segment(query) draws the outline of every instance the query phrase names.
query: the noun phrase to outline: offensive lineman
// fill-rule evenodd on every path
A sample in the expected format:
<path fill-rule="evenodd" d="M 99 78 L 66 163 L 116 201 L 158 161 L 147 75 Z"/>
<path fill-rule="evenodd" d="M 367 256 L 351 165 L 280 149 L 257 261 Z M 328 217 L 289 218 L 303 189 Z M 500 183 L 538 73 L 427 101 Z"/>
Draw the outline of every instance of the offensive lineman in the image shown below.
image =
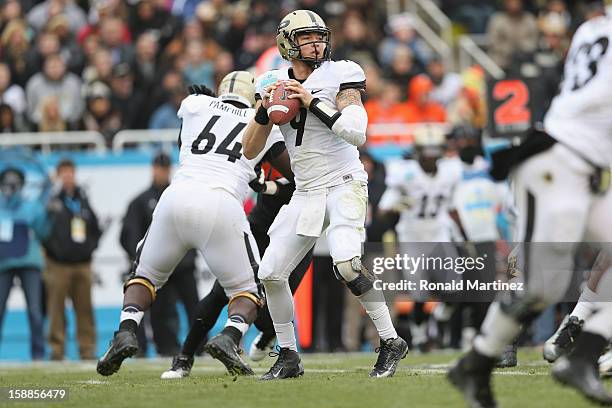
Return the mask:
<path fill-rule="evenodd" d="M 285 82 L 286 89 L 295 93 L 288 98 L 299 98 L 302 105 L 298 114 L 290 123 L 280 126 L 290 157 L 296 183 L 296 190 L 289 204 L 282 208 L 269 230 L 270 244 L 263 257 L 258 275 L 264 284 L 269 308 L 279 343 L 279 358 L 262 379 L 269 380 L 297 377 L 303 374 L 303 367 L 297 350 L 293 321 L 294 305 L 287 278 L 295 266 L 314 245 L 321 233 L 326 230 L 335 273 L 359 299 L 374 323 L 381 338 L 380 353 L 370 376 L 385 377 L 393 375 L 399 361 L 408 351 L 407 343 L 396 334 L 382 292 L 374 290 L 371 278 L 361 263 L 361 244 L 365 238 L 364 227 L 367 203 L 367 175 L 359 159 L 357 147 L 364 143 L 367 124 L 367 116 L 361 101 L 361 92 L 365 87 L 365 77 L 362 69 L 352 61 L 330 61 L 330 32 L 321 18 L 311 11 L 297 10 L 283 18 L 278 28 L 277 43 L 281 56 L 291 62 L 292 67 L 270 72 L 266 75 Z M 265 105 L 259 102 L 255 119 L 250 122 L 243 138 L 244 153 L 247 158 L 255 158 L 264 146 L 272 127 Z M 265 98 L 275 89 L 273 85 L 257 91 Z"/>
<path fill-rule="evenodd" d="M 494 156 L 494 177 L 501 178 L 515 165 L 514 177 L 519 213 L 517 241 L 546 243 L 537 247 L 537 254 L 525 250 L 527 292 L 514 297 L 507 297 L 492 304 L 472 350 L 449 371 L 449 379 L 462 393 L 471 407 L 496 407 L 490 383 L 493 366 L 506 345 L 519 333 L 521 325 L 529 323 L 547 306 L 557 301 L 564 294 L 572 275 L 573 248 L 567 243 L 576 244 L 583 240 L 604 243 L 603 247 L 610 255 L 612 199 L 612 192 L 609 188 L 612 157 L 612 87 L 612 51 L 609 43 L 612 38 L 612 18 L 606 15 L 603 1 L 590 1 L 590 6 L 598 11 L 598 16 L 582 24 L 574 35 L 565 64 L 564 81 L 545 118 L 545 132 L 536 131 L 520 146 Z M 557 381 L 576 388 L 588 398 L 601 404 L 612 405 L 612 395 L 608 393 L 597 372 L 597 361 L 612 335 L 612 272 L 609 268 L 598 283 L 599 309 L 586 320 L 573 352 L 558 359 L 552 369 L 553 376 Z"/>
<path fill-rule="evenodd" d="M 156 290 L 163 286 L 175 266 L 189 249 L 194 248 L 201 251 L 208 265 L 229 298 L 228 319 L 222 334 L 209 342 L 206 350 L 225 364 L 231 362 L 233 371 L 243 374 L 253 373 L 236 354 L 236 344 L 255 319 L 261 300 L 254 274 L 259 258 L 242 204 L 248 189 L 248 183 L 256 177 L 254 168 L 270 147 L 283 139 L 276 132 L 258 155 L 247 159 L 242 153 L 241 135 L 254 113 L 254 78 L 249 72 L 237 71 L 226 75 L 219 87 L 219 99 L 203 95 L 189 95 L 182 103 L 177 114 L 183 120 L 179 137 L 180 163 L 171 185 L 164 191 L 154 213 L 152 223 L 139 248 L 133 275 L 125 284 L 124 302 L 119 326 L 107 351 L 98 361 L 97 370 L 101 375 L 110 375 L 118 371 L 123 360 L 134 355 L 139 350 L 135 332 L 145 311 L 155 299 Z M 235 345 L 228 350 L 225 346 L 229 342 Z"/>

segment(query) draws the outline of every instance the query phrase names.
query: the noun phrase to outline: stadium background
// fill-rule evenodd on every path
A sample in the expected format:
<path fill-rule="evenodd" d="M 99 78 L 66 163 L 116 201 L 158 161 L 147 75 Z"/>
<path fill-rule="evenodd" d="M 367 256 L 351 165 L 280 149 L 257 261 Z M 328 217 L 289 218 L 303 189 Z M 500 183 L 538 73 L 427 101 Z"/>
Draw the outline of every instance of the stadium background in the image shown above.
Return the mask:
<path fill-rule="evenodd" d="M 172 0 L 3 0 L 0 15 L 0 170 L 10 164 L 24 165 L 32 189 L 43 188 L 38 166 L 31 167 L 32 159 L 44 166 L 51 176 L 58 160 L 69 157 L 76 162 L 78 183 L 84 187 L 105 231 L 92 263 L 96 277 L 93 289 L 96 320 L 98 356 L 104 349 L 119 315 L 121 300 L 121 275 L 129 268 L 129 260 L 119 244 L 119 229 L 129 201 L 151 184 L 150 161 L 160 149 L 170 153 L 176 164 L 177 150 L 174 146 L 180 123 L 174 114 L 190 83 L 200 83 L 214 88 L 225 74 L 235 69 L 252 69 L 256 75 L 283 63 L 275 48 L 275 30 L 280 17 L 296 8 L 308 8 L 320 14 L 332 29 L 333 59 L 353 59 L 364 68 L 367 78 L 366 107 L 370 121 L 367 150 L 380 162 L 403 154 L 410 149 L 413 127 L 427 122 L 448 130 L 460 125 L 481 132 L 489 149 L 521 133 L 542 115 L 545 104 L 554 95 L 571 34 L 583 18 L 584 4 L 580 1 L 524 1 L 525 12 L 520 19 L 522 38 L 508 38 L 504 7 L 513 0 L 499 2 L 407 0 L 286 1 Z M 22 291 L 12 290 L 2 330 L 0 360 L 29 360 L 29 331 Z M 317 350 L 318 339 L 312 337 L 317 318 L 312 316 L 312 281 L 307 280 L 299 305 L 298 318 L 301 345 Z M 498 109 L 516 89 L 496 97 L 497 82 L 510 78 L 503 86 L 526 86 L 530 98 L 521 106 L 529 110 L 529 116 L 504 116 Z M 73 312 L 67 310 L 67 358 L 76 358 Z M 199 262 L 198 293 L 203 296 L 211 282 L 205 266 Z M 181 312 L 181 339 L 186 331 L 186 319 Z M 422 94 L 430 95 L 425 106 L 417 104 Z"/>

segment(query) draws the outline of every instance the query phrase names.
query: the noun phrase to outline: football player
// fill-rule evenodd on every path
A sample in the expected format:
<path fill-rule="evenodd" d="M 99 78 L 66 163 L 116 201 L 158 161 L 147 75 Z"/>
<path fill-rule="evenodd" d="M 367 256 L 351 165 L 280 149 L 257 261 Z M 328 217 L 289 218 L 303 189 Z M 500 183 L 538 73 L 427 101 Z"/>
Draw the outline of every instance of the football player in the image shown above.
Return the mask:
<path fill-rule="evenodd" d="M 269 243 L 267 232 L 274 219 L 282 206 L 288 203 L 296 186 L 281 176 L 293 178 L 284 142 L 277 142 L 262 159 L 267 162 L 257 166 L 262 175 L 263 180 L 255 179 L 249 184 L 254 190 L 260 193 L 257 203 L 248 216 L 249 223 L 260 254 L 263 254 Z M 196 351 L 216 322 L 219 315 L 229 300 L 219 282 L 215 281 L 210 293 L 197 304 L 197 315 L 191 326 L 181 350 L 180 354 L 174 357 L 171 368 L 160 375 L 162 379 L 175 379 L 187 377 L 192 368 Z M 276 337 L 267 306 L 260 309 L 254 324 L 261 332 L 255 339 L 250 347 L 249 356 L 254 362 L 262 359 L 272 351 Z M 298 265 L 291 275 L 289 282 L 292 293 L 296 291 L 312 260 L 311 250 Z M 201 88 L 195 88 L 192 93 L 202 93 L 207 91 Z"/>
<path fill-rule="evenodd" d="M 261 379 L 270 380 L 297 377 L 303 374 L 303 366 L 297 351 L 293 320 L 294 314 L 293 300 L 288 283 L 289 275 L 296 265 L 313 246 L 320 235 L 326 231 L 336 276 L 358 297 L 377 329 L 381 339 L 379 356 L 370 377 L 387 377 L 393 375 L 399 361 L 408 351 L 406 342 L 397 336 L 382 292 L 374 290 L 371 276 L 361 263 L 361 245 L 365 238 L 364 226 L 367 206 L 367 175 L 360 161 L 357 147 L 363 144 L 366 138 L 367 116 L 361 100 L 361 93 L 365 87 L 365 77 L 362 69 L 353 61 L 331 61 L 330 32 L 321 17 L 309 10 L 297 10 L 284 17 L 278 27 L 277 44 L 282 57 L 291 62 L 291 67 L 266 73 L 268 80 L 259 82 L 257 91 L 265 100 L 277 85 L 263 86 L 270 81 L 284 81 L 286 90 L 294 93 L 288 98 L 300 99 L 301 107 L 297 116 L 288 123 L 280 126 L 289 154 L 297 188 L 288 205 L 282 208 L 269 230 L 270 244 L 263 257 L 258 274 L 265 287 L 268 304 L 279 344 L 278 360 Z M 262 102 L 258 102 L 256 116 L 249 124 L 243 139 L 244 153 L 247 158 L 255 158 L 266 144 L 273 125 Z"/>
<path fill-rule="evenodd" d="M 400 216 L 395 228 L 398 243 L 416 243 L 451 242 L 453 223 L 449 214 L 452 194 L 461 177 L 461 166 L 456 160 L 444 158 L 446 148 L 444 130 L 425 125 L 415 129 L 413 159 L 392 160 L 388 163 L 385 183 L 387 187 L 379 204 L 379 211 L 382 217 L 390 218 Z M 424 302 L 431 296 L 421 291 L 415 291 L 411 295 L 417 300 L 410 325 L 413 346 L 424 352 L 428 350 L 427 315 L 424 310 Z M 425 244 L 424 252 L 435 248 L 430 244 Z M 449 246 L 444 246 L 443 251 L 455 251 Z M 411 244 L 410 251 L 417 251 L 416 247 Z M 418 280 L 414 275 L 405 278 Z M 428 272 L 419 270 L 418 275 Z M 457 254 L 449 253 L 451 257 Z"/>
<path fill-rule="evenodd" d="M 461 165 L 455 160 L 443 158 L 445 151 L 445 135 L 443 131 L 425 125 L 416 129 L 414 133 L 414 159 L 390 161 L 387 166 L 386 189 L 379 204 L 381 215 L 385 216 L 392 212 L 400 215 L 396 230 L 398 242 L 451 242 L 452 222 L 449 213 L 453 192 L 457 184 L 461 179 Z"/>
<path fill-rule="evenodd" d="M 152 224 L 140 245 L 132 276 L 125 284 L 124 302 L 119 326 L 106 353 L 98 360 L 97 371 L 102 375 L 110 375 L 118 371 L 123 360 L 134 355 L 139 350 L 135 332 L 144 314 L 154 300 L 156 292 L 166 282 L 176 265 L 189 249 L 194 248 L 200 251 L 229 299 L 227 323 L 221 334 L 207 343 L 206 351 L 223 362 L 230 371 L 239 374 L 254 374 L 249 366 L 243 362 L 237 352 L 238 342 L 255 319 L 262 300 L 255 277 L 259 256 L 242 204 L 248 190 L 248 183 L 256 178 L 255 167 L 269 149 L 283 138 L 275 132 L 257 156 L 247 159 L 242 153 L 241 136 L 254 113 L 254 77 L 246 71 L 237 71 L 226 75 L 219 87 L 219 99 L 203 95 L 190 95 L 182 102 L 178 112 L 182 125 L 179 137 L 179 167 L 170 186 L 163 193 L 153 215 Z"/>
<path fill-rule="evenodd" d="M 491 374 L 497 358 L 504 348 L 518 333 L 522 324 L 528 324 L 547 306 L 558 301 L 564 294 L 572 277 L 574 248 L 583 240 L 602 243 L 602 248 L 610 254 L 612 238 L 612 193 L 609 188 L 612 157 L 612 89 L 609 85 L 612 80 L 612 18 L 606 15 L 603 1 L 589 1 L 593 16 L 579 27 L 573 38 L 565 64 L 564 80 L 544 119 L 545 131 L 536 130 L 519 146 L 494 154 L 494 176 L 501 178 L 514 168 L 513 177 L 518 213 L 516 241 L 528 243 L 531 251 L 525 251 L 526 265 L 526 292 L 506 297 L 492 304 L 471 351 L 449 371 L 449 379 L 464 395 L 471 407 L 496 407 L 490 384 Z M 597 293 L 600 307 L 585 322 L 573 352 L 558 359 L 552 369 L 553 378 L 577 389 L 590 399 L 602 404 L 612 405 L 612 396 L 605 388 L 597 370 L 597 361 L 612 335 L 612 274 L 609 269 L 598 282 Z M 535 246 L 530 242 L 545 243 Z"/>

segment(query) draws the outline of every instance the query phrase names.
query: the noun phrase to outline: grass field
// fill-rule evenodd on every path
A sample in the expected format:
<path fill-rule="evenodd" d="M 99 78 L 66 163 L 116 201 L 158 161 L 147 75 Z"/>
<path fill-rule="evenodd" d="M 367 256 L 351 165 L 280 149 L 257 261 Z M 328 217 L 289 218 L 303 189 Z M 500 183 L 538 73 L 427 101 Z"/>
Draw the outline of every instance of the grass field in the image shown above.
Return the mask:
<path fill-rule="evenodd" d="M 424 355 L 410 354 L 402 362 L 395 376 L 389 379 L 371 379 L 366 376 L 376 357 L 373 353 L 359 354 L 325 354 L 303 355 L 306 373 L 302 379 L 271 382 L 259 382 L 256 377 L 229 377 L 220 363 L 207 357 L 197 359 L 191 376 L 183 380 L 160 380 L 159 376 L 169 365 L 169 360 L 127 360 L 118 374 L 103 378 L 95 372 L 95 363 L 38 363 L 30 365 L 0 364 L 0 387 L 37 388 L 65 387 L 69 390 L 69 400 L 53 403 L 53 407 L 172 407 L 277 407 L 290 408 L 313 407 L 319 408 L 338 407 L 354 408 L 421 407 L 464 407 L 459 394 L 447 384 L 445 377 L 446 368 L 459 354 L 437 353 Z M 494 379 L 495 390 L 501 407 L 584 407 L 589 405 L 574 391 L 560 387 L 549 377 L 549 366 L 541 358 L 538 350 L 520 350 L 518 367 L 496 371 Z M 49 404 L 8 402 L 0 400 L 0 406 L 15 407 L 41 407 Z M 258 375 L 268 369 L 273 359 L 251 364 Z"/>

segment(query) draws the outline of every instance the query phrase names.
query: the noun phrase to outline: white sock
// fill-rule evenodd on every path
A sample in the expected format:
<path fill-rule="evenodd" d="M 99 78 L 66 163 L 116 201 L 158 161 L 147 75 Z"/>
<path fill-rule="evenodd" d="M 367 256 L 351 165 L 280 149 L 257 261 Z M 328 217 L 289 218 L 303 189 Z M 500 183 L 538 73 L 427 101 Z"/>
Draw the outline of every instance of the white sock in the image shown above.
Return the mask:
<path fill-rule="evenodd" d="M 596 302 L 598 294 L 589 289 L 587 285 L 582 292 L 575 307 L 570 315 L 578 317 L 581 320 L 585 320 L 593 313 L 597 310 L 598 306 Z"/>
<path fill-rule="evenodd" d="M 238 315 L 234 315 L 229 317 L 226 323 L 225 327 L 233 327 L 239 330 L 243 336 L 249 328 L 249 324 L 247 324 L 242 316 Z"/>
<path fill-rule="evenodd" d="M 138 309 L 137 307 L 133 306 L 125 306 L 122 310 L 120 316 L 120 322 L 122 322 L 129 319 L 129 320 L 133 320 L 135 321 L 137 325 L 139 325 L 144 315 L 144 312 Z"/>
<path fill-rule="evenodd" d="M 369 316 L 374 324 L 376 328 L 381 339 L 385 340 L 397 338 L 398 336 L 392 322 L 390 314 L 388 308 L 386 304 L 382 304 L 376 309 L 371 311 L 367 310 L 366 311 Z"/>
<path fill-rule="evenodd" d="M 263 280 L 266 291 L 266 298 L 269 310 L 277 336 L 278 343 L 281 348 L 288 348 L 297 351 L 297 344 L 295 336 L 293 320 L 294 316 L 294 312 L 293 297 L 287 280 L 281 281 Z"/>
<path fill-rule="evenodd" d="M 275 331 L 277 336 L 278 343 L 281 348 L 288 348 L 292 350 L 297 351 L 297 344 L 295 334 L 293 321 L 288 323 L 274 324 Z"/>
<path fill-rule="evenodd" d="M 481 334 L 477 335 L 474 341 L 474 347 L 476 351 L 489 357 L 497 357 L 501 355 L 506 345 L 510 344 L 515 337 L 520 333 L 521 325 L 517 321 L 505 313 L 501 310 L 498 302 L 494 302 L 490 306 L 485 319 L 481 327 Z"/>
<path fill-rule="evenodd" d="M 360 302 L 365 309 L 375 326 L 381 339 L 386 340 L 396 338 L 398 336 L 392 322 L 391 317 L 382 292 L 371 288 L 370 290 L 358 298 Z"/>

